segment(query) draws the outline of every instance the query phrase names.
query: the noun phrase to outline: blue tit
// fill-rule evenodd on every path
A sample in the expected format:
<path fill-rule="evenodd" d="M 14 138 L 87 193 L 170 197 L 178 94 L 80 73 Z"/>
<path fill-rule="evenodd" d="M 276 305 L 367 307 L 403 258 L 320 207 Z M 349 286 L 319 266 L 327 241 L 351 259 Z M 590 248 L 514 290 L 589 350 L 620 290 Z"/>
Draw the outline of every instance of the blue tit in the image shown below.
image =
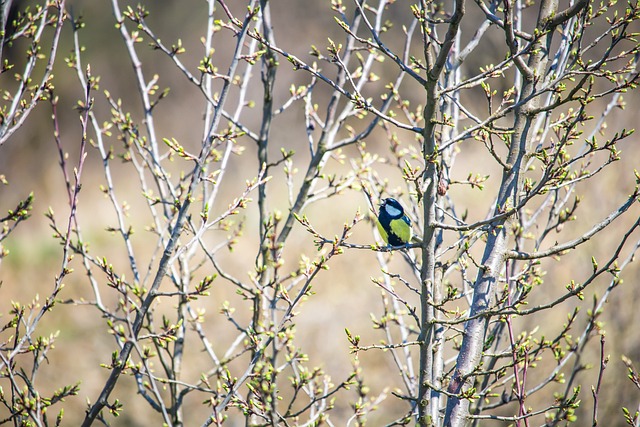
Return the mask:
<path fill-rule="evenodd" d="M 412 238 L 411 220 L 405 214 L 403 208 L 398 201 L 392 198 L 382 199 L 378 216 L 378 229 L 384 241 L 391 246 L 402 246 L 410 242 Z"/>

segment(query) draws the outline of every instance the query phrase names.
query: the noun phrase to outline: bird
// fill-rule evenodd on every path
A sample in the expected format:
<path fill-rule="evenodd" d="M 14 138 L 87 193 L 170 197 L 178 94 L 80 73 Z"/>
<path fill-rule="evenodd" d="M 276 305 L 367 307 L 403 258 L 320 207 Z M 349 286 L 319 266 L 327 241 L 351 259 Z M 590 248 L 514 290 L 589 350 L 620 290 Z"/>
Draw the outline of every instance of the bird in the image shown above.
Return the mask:
<path fill-rule="evenodd" d="M 408 244 L 412 238 L 412 234 L 411 221 L 407 215 L 405 215 L 403 207 L 398 201 L 393 198 L 382 199 L 378 215 L 378 221 L 377 225 L 381 236 L 386 243 L 391 246 L 402 246 Z"/>

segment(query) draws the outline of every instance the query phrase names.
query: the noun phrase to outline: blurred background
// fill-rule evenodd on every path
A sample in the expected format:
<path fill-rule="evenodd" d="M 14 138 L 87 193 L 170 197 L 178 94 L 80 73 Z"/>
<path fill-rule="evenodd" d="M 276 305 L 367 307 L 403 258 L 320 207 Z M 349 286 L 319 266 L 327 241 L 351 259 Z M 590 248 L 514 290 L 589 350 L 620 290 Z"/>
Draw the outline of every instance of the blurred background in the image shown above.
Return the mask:
<path fill-rule="evenodd" d="M 61 249 L 44 215 L 50 207 L 64 226 L 69 208 L 54 137 L 51 104 L 43 101 L 16 134 L 0 148 L 0 172 L 9 183 L 0 187 L 0 210 L 6 212 L 32 192 L 36 195 L 31 219 L 20 225 L 3 244 L 9 252 L 0 265 L 0 322 L 8 322 L 12 301 L 27 302 L 48 295 L 61 265 Z M 360 335 L 363 343 L 374 344 L 385 337 L 372 327 L 370 316 L 383 313 L 382 292 L 370 279 L 382 275 L 373 251 L 353 250 L 331 260 L 331 270 L 322 272 L 313 287 L 314 293 L 302 306 L 296 319 L 297 345 L 309 356 L 309 365 L 320 367 L 337 382 L 345 380 L 354 362 L 344 330 Z M 80 395 L 65 402 L 65 425 L 77 425 L 83 417 L 87 399 L 95 400 L 109 373 L 99 365 L 108 362 L 116 346 L 96 308 L 76 302 L 93 298 L 82 266 L 74 260 L 75 273 L 67 277 L 60 299 L 77 303 L 59 304 L 40 324 L 38 334 L 60 333 L 37 380 L 45 392 L 80 381 Z M 107 90 L 139 124 L 144 118 L 131 62 L 115 23 L 110 3 L 87 0 L 67 1 L 68 11 L 86 25 L 78 34 L 85 49 L 81 59 L 100 80 L 93 109 L 100 121 L 110 121 L 110 108 L 101 92 Z M 621 419 L 621 406 L 636 410 L 640 395 L 627 378 L 621 355 L 640 365 L 638 267 L 635 261 L 623 272 L 624 283 L 613 291 L 601 319 L 606 331 L 606 353 L 611 355 L 600 402 L 601 419 Z M 158 137 L 175 138 L 188 150 L 197 152 L 202 140 L 204 103 L 201 95 L 166 55 L 149 47 L 147 39 L 136 47 L 148 79 L 157 73 L 159 90 L 170 88 L 168 96 L 153 110 Z M 311 45 L 324 52 L 328 38 L 343 42 L 344 34 L 335 22 L 328 1 L 275 0 L 271 3 L 276 42 L 281 48 L 311 63 Z M 620 145 L 622 160 L 575 191 L 583 198 L 577 220 L 567 225 L 560 242 L 578 236 L 621 204 L 635 187 L 634 171 L 640 164 L 639 138 L 634 134 Z M 113 207 L 99 188 L 106 183 L 99 152 L 89 147 L 77 214 L 93 255 L 107 257 L 118 271 L 128 271 L 121 237 L 105 229 L 116 222 Z M 640 214 L 637 206 L 580 250 L 543 263 L 545 282 L 529 301 L 533 306 L 561 294 L 570 280 L 580 281 L 591 273 L 591 256 L 604 261 L 614 251 L 629 224 Z M 179 57 L 194 75 L 202 55 L 201 38 L 206 27 L 207 4 L 203 1 L 143 1 L 150 12 L 147 23 L 168 46 L 180 39 L 187 52 Z M 448 195 L 467 209 L 469 222 L 485 218 L 494 198 L 501 172 L 478 142 L 461 142 L 452 178 L 464 181 L 470 173 L 488 176 L 484 191 L 453 185 Z M 81 132 L 77 103 L 83 96 L 83 89 L 65 61 L 74 47 L 71 25 L 65 25 L 53 74 L 61 137 L 71 165 L 77 162 Z M 129 165 L 113 160 L 116 194 L 128 207 L 127 221 L 137 230 L 131 241 L 142 266 L 152 262 L 157 238 L 144 230 L 151 222 L 139 184 Z M 371 395 L 386 395 L 370 418 L 371 425 L 381 425 L 406 413 L 407 405 L 388 394 L 402 383 L 387 352 L 371 351 L 358 354 Z M 317 230 L 329 238 L 342 232 L 343 223 L 351 221 L 357 210 L 368 212 L 366 197 L 356 190 L 314 203 L 304 212 Z M 271 134 L 270 155 L 277 159 L 281 148 L 295 150 L 296 184 L 300 183 L 309 158 L 303 109 L 293 107 L 279 116 Z M 238 309 L 238 319 L 250 316 L 238 294 L 221 282 L 215 282 L 211 297 L 199 299 L 198 305 L 208 313 L 206 328 L 221 353 L 235 337 L 235 331 L 219 310 L 225 300 Z M 258 213 L 253 203 L 234 220 L 244 222 L 245 230 L 235 249 L 220 260 L 230 274 L 246 279 L 254 267 L 257 254 Z M 255 143 L 241 137 L 238 142 L 245 152 L 232 158 L 222 189 L 219 212 L 224 210 L 258 171 Z M 162 420 L 138 394 L 132 378 L 123 375 L 114 393 L 126 406 L 114 425 L 133 426 L 158 425 Z M 601 295 L 609 282 L 603 278 L 587 290 L 584 302 L 571 299 L 557 311 L 515 321 L 519 331 L 539 328 L 541 336 L 559 331 L 573 305 L 582 305 L 581 326 L 594 294 Z M 489 30 L 480 47 L 466 61 L 462 72 L 472 76 L 488 64 L 501 62 L 506 53 L 500 32 Z M 390 183 L 389 188 L 402 188 L 402 174 L 394 164 L 385 134 L 380 129 L 367 138 L 367 147 L 380 156 L 375 172 Z M 611 114 L 602 135 L 638 125 L 640 96 L 637 90 L 625 94 L 626 108 Z M 276 82 L 276 107 L 289 99 L 289 86 L 309 83 L 309 76 L 281 59 Z M 402 48 L 401 28 L 412 19 L 408 2 L 391 2 L 387 16 L 394 26 L 385 40 L 391 49 Z M 312 237 L 297 225 L 285 254 L 285 266 L 296 267 L 300 253 L 316 254 Z M 285 174 L 278 168 L 268 188 L 270 211 L 288 212 L 289 205 Z M 221 31 L 214 42 L 219 70 L 226 70 L 236 40 L 226 31 Z M 186 355 L 184 381 L 197 381 L 199 373 L 208 369 L 200 348 L 194 348 Z M 261 89 L 259 76 L 255 76 L 248 97 L 258 104 L 242 116 L 243 123 L 253 129 L 260 123 Z M 588 420 L 592 411 L 590 386 L 598 379 L 596 368 L 584 372 L 580 418 Z M 463 43 L 472 36 L 480 16 L 475 5 L 469 4 L 462 28 Z M 375 238 L 369 221 L 357 224 L 351 241 L 369 245 Z M 186 403 L 191 420 L 203 421 L 210 412 L 197 398 Z M 463 104 L 481 114 L 484 107 L 480 89 L 464 93 Z M 19 70 L 27 57 L 18 43 L 3 53 Z M 352 414 L 347 402 L 339 401 L 331 416 L 339 426 Z M 380 90 L 397 72 L 389 60 L 379 68 Z M 407 100 L 421 104 L 421 87 L 409 82 L 403 90 Z M 318 83 L 313 95 L 323 111 L 331 92 L 327 87 Z M 326 170 L 341 176 L 349 173 L 350 166 L 331 159 Z M 529 396 L 528 404 L 535 408 L 553 401 L 551 393 Z M 16 85 L 11 71 L 0 76 L 2 92 Z M 599 349 L 596 344 L 581 363 L 598 364 Z M 402 145 L 416 146 L 412 133 L 397 131 Z M 408 273 L 398 256 L 390 263 L 393 272 Z M 229 1 L 231 9 L 241 18 L 246 5 Z M 187 162 L 177 158 L 174 173 L 191 168 Z M 223 241 L 227 234 L 213 230 L 210 241 Z M 14 1 L 16 11 L 34 2 Z M 525 12 L 528 29 L 536 16 Z M 607 99 L 596 102 L 594 111 L 607 105 Z M 358 155 L 354 147 L 345 149 L 346 156 Z M 499 92 L 505 89 L 496 78 L 493 83 Z M 7 418 L 6 408 L 0 408 L 0 419 Z M 112 304 L 118 296 L 104 292 Z M 122 144 L 113 137 L 109 143 L 116 147 Z M 548 372 L 554 366 L 540 367 L 539 372 Z M 230 425 L 241 425 L 244 420 L 231 420 Z M 637 236 L 624 249 L 627 254 Z"/>

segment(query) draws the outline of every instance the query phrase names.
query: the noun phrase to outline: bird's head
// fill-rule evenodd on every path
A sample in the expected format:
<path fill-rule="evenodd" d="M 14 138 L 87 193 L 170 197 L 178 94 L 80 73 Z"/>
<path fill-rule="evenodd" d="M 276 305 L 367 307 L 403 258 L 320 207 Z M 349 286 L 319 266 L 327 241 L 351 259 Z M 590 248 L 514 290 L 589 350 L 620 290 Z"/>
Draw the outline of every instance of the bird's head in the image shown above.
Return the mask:
<path fill-rule="evenodd" d="M 391 218 L 399 218 L 403 216 L 404 212 L 403 208 L 399 202 L 393 198 L 387 198 L 382 200 L 380 207 L 380 209 L 385 211 Z"/>

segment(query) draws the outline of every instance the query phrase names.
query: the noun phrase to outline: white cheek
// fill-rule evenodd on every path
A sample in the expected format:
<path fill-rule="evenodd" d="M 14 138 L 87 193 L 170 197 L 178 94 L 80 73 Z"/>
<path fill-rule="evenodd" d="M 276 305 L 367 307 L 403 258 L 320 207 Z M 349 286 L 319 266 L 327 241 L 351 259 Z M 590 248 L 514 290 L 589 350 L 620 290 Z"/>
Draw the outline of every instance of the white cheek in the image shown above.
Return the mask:
<path fill-rule="evenodd" d="M 385 208 L 386 212 L 392 217 L 397 217 L 401 215 L 401 211 L 389 205 L 388 204 Z"/>

